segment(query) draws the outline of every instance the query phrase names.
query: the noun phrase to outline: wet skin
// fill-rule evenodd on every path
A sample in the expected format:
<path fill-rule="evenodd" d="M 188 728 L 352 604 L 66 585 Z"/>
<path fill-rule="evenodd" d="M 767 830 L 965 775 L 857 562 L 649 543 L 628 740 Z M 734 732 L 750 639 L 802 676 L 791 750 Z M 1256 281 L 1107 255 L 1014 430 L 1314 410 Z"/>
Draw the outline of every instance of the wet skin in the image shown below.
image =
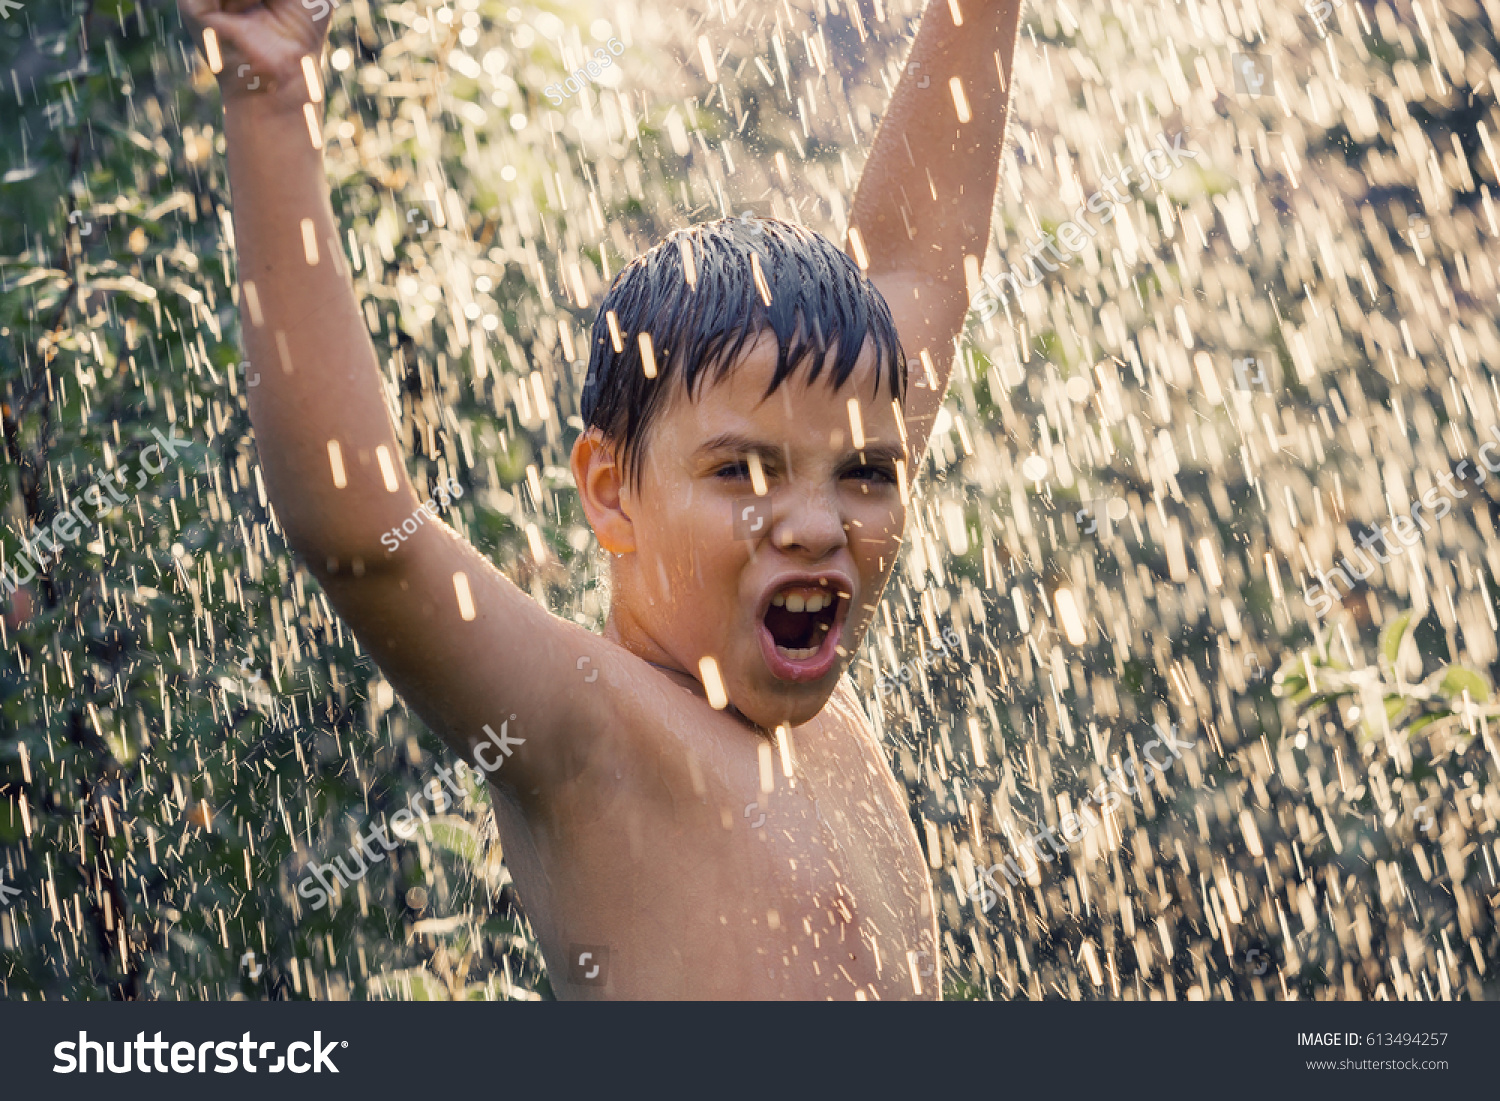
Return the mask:
<path fill-rule="evenodd" d="M 816 719 L 793 730 L 796 788 L 791 787 L 774 761 L 774 792 L 761 793 L 754 736 L 689 690 L 643 685 L 620 701 L 621 739 L 604 742 L 574 782 L 555 793 L 544 813 L 528 816 L 501 791 L 495 799 L 506 856 L 524 907 L 541 940 L 559 998 L 822 999 L 935 997 L 936 930 L 930 883 L 902 792 L 846 688 L 841 687 Z M 582 950 L 602 945 L 610 951 L 602 985 L 575 981 Z"/>
<path fill-rule="evenodd" d="M 504 787 L 494 788 L 507 862 L 542 942 L 558 996 L 633 998 L 905 998 L 935 995 L 936 929 L 930 881 L 902 791 L 841 672 L 859 644 L 899 549 L 904 520 L 895 464 L 906 452 L 888 392 L 873 395 L 874 361 L 868 353 L 843 389 L 795 377 L 762 401 L 774 367 L 774 341 L 761 340 L 720 383 L 674 401 L 650 433 L 640 485 L 623 485 L 609 449 L 581 443 L 573 462 L 587 512 L 613 562 L 612 610 L 605 635 L 619 646 L 600 658 L 600 677 L 585 688 L 610 694 L 611 731 L 581 742 L 565 780 L 529 806 Z M 771 594 L 786 578 L 829 577 L 843 591 L 836 643 L 844 650 L 824 675 L 800 682 L 776 676 L 766 658 L 762 617 Z M 759 458 L 770 517 L 755 539 L 734 538 L 734 502 L 756 497 L 748 455 Z M 706 654 L 716 660 L 731 706 L 715 711 L 694 671 Z M 590 946 L 608 946 L 609 959 L 594 983 L 580 982 L 576 957 Z M 852 446 L 848 399 L 858 398 L 865 443 L 863 458 Z M 786 760 L 773 728 L 788 726 Z"/>

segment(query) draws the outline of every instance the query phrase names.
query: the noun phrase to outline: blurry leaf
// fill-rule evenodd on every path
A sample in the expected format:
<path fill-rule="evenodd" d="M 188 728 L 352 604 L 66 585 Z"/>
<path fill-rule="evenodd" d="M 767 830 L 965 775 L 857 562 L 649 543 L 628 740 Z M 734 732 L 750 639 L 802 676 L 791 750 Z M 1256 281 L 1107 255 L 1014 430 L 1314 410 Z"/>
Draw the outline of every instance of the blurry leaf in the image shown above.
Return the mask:
<path fill-rule="evenodd" d="M 1411 723 L 1405 728 L 1405 732 L 1408 737 L 1416 734 L 1426 727 L 1440 720 L 1453 717 L 1455 713 L 1445 709 L 1423 715 Z"/>
<path fill-rule="evenodd" d="M 1274 682 L 1290 691 L 1295 691 L 1295 685 L 1306 686 L 1306 676 L 1302 670 L 1300 661 L 1290 661 L 1279 668 L 1272 678 Z"/>
<path fill-rule="evenodd" d="M 146 222 L 157 222 L 166 214 L 179 209 L 190 207 L 194 204 L 195 200 L 192 194 L 185 191 L 181 191 L 174 194 L 141 215 L 141 219 Z"/>
<path fill-rule="evenodd" d="M 41 267 L 33 269 L 26 275 L 14 281 L 10 285 L 12 289 L 24 288 L 45 280 L 54 280 L 65 283 L 68 274 L 63 270 Z"/>
<path fill-rule="evenodd" d="M 130 295 L 139 301 L 152 301 L 158 297 L 156 289 L 131 276 L 118 277 L 100 278 L 91 280 L 90 285 L 93 290 L 118 290 Z"/>
<path fill-rule="evenodd" d="M 415 968 L 391 973 L 384 980 L 388 987 L 404 991 L 409 982 L 411 1001 L 438 1001 L 447 1000 L 440 982 L 424 968 Z"/>
<path fill-rule="evenodd" d="M 1327 693 L 1320 693 L 1315 696 L 1310 696 L 1302 705 L 1305 713 L 1311 715 L 1321 714 L 1330 707 L 1335 706 L 1337 700 L 1343 697 L 1356 695 L 1355 690 L 1347 689 L 1342 691 Z"/>
<path fill-rule="evenodd" d="M 499 917 L 487 921 L 481 928 L 481 932 L 488 935 L 497 936 L 511 936 L 524 937 L 520 923 L 508 917 Z"/>
<path fill-rule="evenodd" d="M 1491 688 L 1486 678 L 1477 671 L 1458 665 L 1451 665 L 1441 672 L 1437 689 L 1449 698 L 1455 700 L 1461 699 L 1463 692 L 1467 690 L 1471 699 L 1477 703 L 1489 702 Z"/>
<path fill-rule="evenodd" d="M 1312 693 L 1306 678 L 1300 676 L 1287 679 L 1280 687 L 1280 694 L 1294 704 L 1303 704 L 1312 698 Z"/>
<path fill-rule="evenodd" d="M 457 856 L 470 865 L 477 862 L 482 851 L 482 843 L 476 830 L 464 819 L 449 815 L 430 818 L 429 825 L 433 841 L 436 846 Z"/>
<path fill-rule="evenodd" d="M 1389 694 L 1384 697 L 1382 704 L 1385 712 L 1386 726 L 1394 728 L 1398 716 L 1411 704 L 1412 700 L 1398 694 Z M 1384 737 L 1385 728 L 1376 726 L 1367 714 L 1359 723 L 1363 741 L 1367 741 Z"/>
<path fill-rule="evenodd" d="M 1380 654 L 1394 671 L 1401 645 L 1410 624 L 1413 613 L 1408 611 L 1395 618 L 1382 632 L 1379 645 Z"/>

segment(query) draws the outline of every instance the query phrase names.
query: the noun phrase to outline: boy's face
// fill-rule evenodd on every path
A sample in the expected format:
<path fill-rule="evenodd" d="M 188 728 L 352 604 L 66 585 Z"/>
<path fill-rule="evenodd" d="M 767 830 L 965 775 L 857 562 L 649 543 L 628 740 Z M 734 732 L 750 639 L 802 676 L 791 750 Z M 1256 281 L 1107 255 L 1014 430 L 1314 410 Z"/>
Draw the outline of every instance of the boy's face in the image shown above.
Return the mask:
<path fill-rule="evenodd" d="M 761 727 L 807 722 L 822 708 L 868 626 L 899 551 L 905 519 L 896 466 L 908 456 L 891 398 L 885 386 L 872 398 L 878 365 L 868 343 L 850 378 L 836 392 L 827 381 L 832 357 L 815 383 L 802 368 L 762 401 L 776 367 L 775 336 L 765 332 L 719 382 L 705 381 L 694 401 L 680 391 L 647 433 L 641 481 L 622 495 L 636 549 L 619 562 L 613 617 L 627 646 L 633 637 L 697 676 L 704 656 L 714 658 L 730 702 Z M 851 399 L 857 409 L 862 448 L 851 424 Z"/>

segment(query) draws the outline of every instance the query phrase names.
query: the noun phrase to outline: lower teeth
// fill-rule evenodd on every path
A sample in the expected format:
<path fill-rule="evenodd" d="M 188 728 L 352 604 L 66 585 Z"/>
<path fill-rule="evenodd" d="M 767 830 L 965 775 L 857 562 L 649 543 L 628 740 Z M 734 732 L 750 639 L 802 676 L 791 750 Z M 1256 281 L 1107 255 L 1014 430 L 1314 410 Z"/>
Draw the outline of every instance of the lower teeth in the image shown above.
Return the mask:
<path fill-rule="evenodd" d="M 796 660 L 802 660 L 815 656 L 818 651 L 818 647 L 812 647 L 804 649 L 793 648 L 782 646 L 778 644 L 777 649 L 786 656 Z"/>

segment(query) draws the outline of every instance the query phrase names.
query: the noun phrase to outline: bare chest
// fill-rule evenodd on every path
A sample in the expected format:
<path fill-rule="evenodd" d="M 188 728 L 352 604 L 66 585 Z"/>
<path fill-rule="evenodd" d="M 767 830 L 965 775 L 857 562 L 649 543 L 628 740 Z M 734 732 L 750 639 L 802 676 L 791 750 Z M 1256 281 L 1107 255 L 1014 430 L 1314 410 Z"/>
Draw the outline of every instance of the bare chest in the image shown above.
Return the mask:
<path fill-rule="evenodd" d="M 788 746 L 728 755 L 709 753 L 689 760 L 670 755 L 601 778 L 592 808 L 579 808 L 576 822 L 559 821 L 547 840 L 551 940 L 612 944 L 613 997 L 888 998 L 929 994 L 930 976 L 936 947 L 930 881 L 902 795 L 875 741 L 843 715 L 795 730 Z M 517 867 L 517 886 L 529 911 L 524 873 Z"/>

